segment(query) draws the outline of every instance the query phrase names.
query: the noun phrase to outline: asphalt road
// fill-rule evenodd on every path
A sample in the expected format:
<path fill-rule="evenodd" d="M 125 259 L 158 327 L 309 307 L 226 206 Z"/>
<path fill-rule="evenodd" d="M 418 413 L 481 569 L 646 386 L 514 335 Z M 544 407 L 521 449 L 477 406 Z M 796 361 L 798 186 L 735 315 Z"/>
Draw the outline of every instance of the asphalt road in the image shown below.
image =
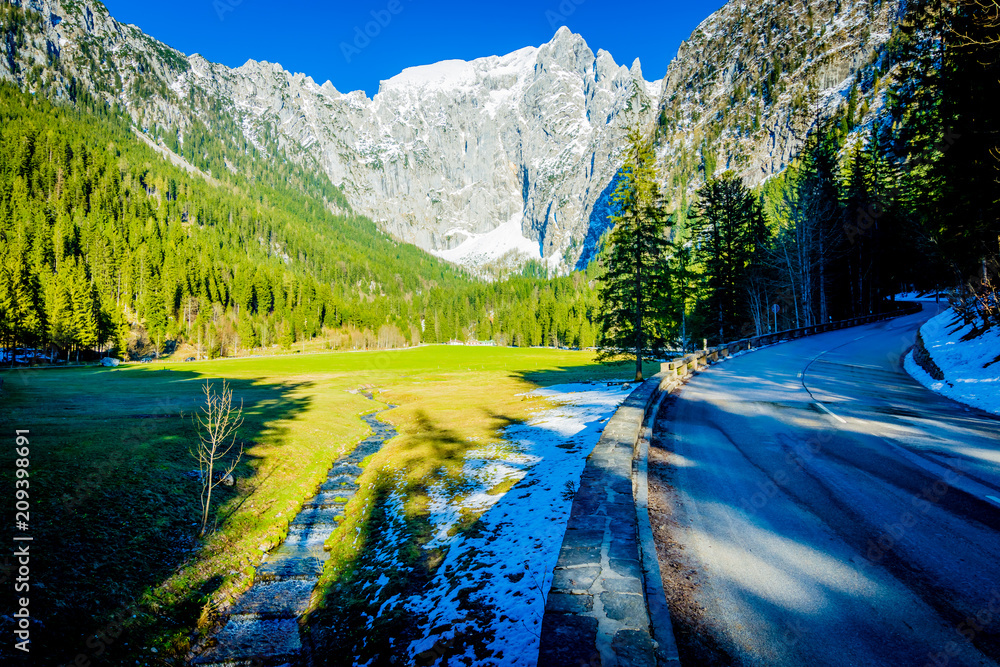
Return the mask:
<path fill-rule="evenodd" d="M 692 378 L 656 425 L 670 451 L 677 523 L 672 535 L 700 582 L 693 595 L 716 642 L 734 664 L 806 666 L 827 665 L 1000 665 L 1000 420 L 933 394 L 911 379 L 901 366 L 901 355 L 912 344 L 919 325 L 939 310 L 932 302 L 918 315 L 801 339 L 732 358 Z"/>

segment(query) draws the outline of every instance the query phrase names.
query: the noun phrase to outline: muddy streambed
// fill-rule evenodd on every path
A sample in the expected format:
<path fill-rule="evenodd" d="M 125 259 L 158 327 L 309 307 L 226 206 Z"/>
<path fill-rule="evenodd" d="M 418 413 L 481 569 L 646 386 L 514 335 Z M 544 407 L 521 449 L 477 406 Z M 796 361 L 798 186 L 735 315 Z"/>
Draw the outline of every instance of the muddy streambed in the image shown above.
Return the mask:
<path fill-rule="evenodd" d="M 238 598 L 228 611 L 222 627 L 207 643 L 208 647 L 190 662 L 195 665 L 279 665 L 296 661 L 302 650 L 298 619 L 305 611 L 329 553 L 324 550 L 324 543 L 338 527 L 338 519 L 343 516 L 345 505 L 358 491 L 357 480 L 362 471 L 361 462 L 380 448 L 397 433 L 392 426 L 379 420 L 378 415 L 394 407 L 390 406 L 362 417 L 373 432 L 351 451 L 334 462 L 317 494 L 304 503 L 301 510 L 290 523 L 287 538 L 266 556 L 256 571 L 253 585 Z"/>

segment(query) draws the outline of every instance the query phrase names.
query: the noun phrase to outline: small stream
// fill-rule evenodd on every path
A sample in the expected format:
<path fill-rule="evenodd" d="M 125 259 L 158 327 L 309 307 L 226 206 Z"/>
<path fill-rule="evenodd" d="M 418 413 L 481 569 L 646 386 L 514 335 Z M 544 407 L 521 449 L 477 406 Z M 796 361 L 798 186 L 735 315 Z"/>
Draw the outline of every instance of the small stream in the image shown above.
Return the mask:
<path fill-rule="evenodd" d="M 317 494 L 305 502 L 301 510 L 290 523 L 287 537 L 280 546 L 268 553 L 256 571 L 253 585 L 241 595 L 228 611 L 225 623 L 212 639 L 212 645 L 191 661 L 193 665 L 236 667 L 252 664 L 256 667 L 285 665 L 295 663 L 301 653 L 298 619 L 305 611 L 329 554 L 322 547 L 338 526 L 338 518 L 343 516 L 345 504 L 358 492 L 357 479 L 363 471 L 359 464 L 397 434 L 393 427 L 377 419 L 379 414 L 394 407 L 390 406 L 362 417 L 372 430 L 371 434 L 357 445 L 350 454 L 341 457 L 334 462 Z M 371 394 L 362 392 L 368 399 L 374 400 Z"/>

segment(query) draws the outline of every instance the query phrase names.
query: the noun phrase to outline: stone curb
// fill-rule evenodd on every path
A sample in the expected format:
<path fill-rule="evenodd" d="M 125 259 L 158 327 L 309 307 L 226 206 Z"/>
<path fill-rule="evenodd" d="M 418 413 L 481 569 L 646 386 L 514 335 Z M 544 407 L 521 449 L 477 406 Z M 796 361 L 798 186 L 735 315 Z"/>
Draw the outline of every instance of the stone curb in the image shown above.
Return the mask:
<path fill-rule="evenodd" d="M 745 351 L 822 333 L 891 319 L 920 312 L 923 306 L 918 303 L 900 302 L 901 307 L 895 311 L 808 326 L 739 340 L 723 344 L 713 348 L 708 348 L 662 363 L 661 370 L 671 376 L 683 378 L 702 367 L 712 364 L 738 352 Z"/>
<path fill-rule="evenodd" d="M 637 387 L 610 418 L 599 441 L 588 458 L 573 505 L 547 599 L 541 632 L 538 666 L 618 665 L 622 667 L 653 667 L 670 663 L 676 652 L 657 562 L 646 506 L 645 457 L 641 457 L 641 507 L 637 504 L 635 464 L 639 452 L 638 447 L 649 409 L 665 386 L 673 388 L 677 380 L 660 373 Z M 650 624 L 650 606 L 654 613 L 654 623 Z"/>

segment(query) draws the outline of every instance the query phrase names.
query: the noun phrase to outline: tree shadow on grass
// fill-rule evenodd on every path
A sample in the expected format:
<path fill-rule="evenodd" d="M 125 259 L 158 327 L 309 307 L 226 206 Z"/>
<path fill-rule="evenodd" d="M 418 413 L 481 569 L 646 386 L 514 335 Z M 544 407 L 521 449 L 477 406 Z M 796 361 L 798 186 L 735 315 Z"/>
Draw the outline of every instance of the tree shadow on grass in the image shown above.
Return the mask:
<path fill-rule="evenodd" d="M 332 555 L 317 591 L 318 608 L 308 616 L 306 635 L 313 665 L 338 665 L 350 662 L 377 664 L 411 664 L 407 649 L 411 642 L 420 638 L 420 628 L 425 619 L 416 618 L 398 602 L 422 593 L 447 553 L 439 548 L 426 548 L 436 531 L 428 513 L 428 501 L 436 485 L 461 484 L 461 472 L 470 443 L 453 431 L 434 422 L 424 411 L 417 411 L 412 422 L 400 428 L 400 438 L 390 445 L 392 466 L 398 473 L 383 468 L 366 470 L 358 482 L 362 488 L 348 507 L 348 517 L 330 540 Z M 501 427 L 515 422 L 509 417 L 487 413 Z M 476 519 L 457 527 L 464 532 L 474 528 Z"/>
<path fill-rule="evenodd" d="M 469 540 L 492 540 L 501 524 L 485 521 L 486 513 L 458 521 L 454 528 L 461 532 L 461 540 L 434 550 L 425 547 L 440 529 L 424 515 L 404 521 L 395 512 L 403 482 L 397 477 L 385 476 L 373 494 L 359 552 L 348 561 L 342 575 L 330 582 L 323 594 L 323 606 L 310 617 L 308 625 L 313 664 L 344 665 L 348 656 L 357 663 L 374 664 L 466 664 L 471 656 L 488 661 L 499 620 L 512 611 L 480 590 L 488 583 L 473 573 L 485 566 L 476 561 L 478 550 L 468 548 Z M 410 470 L 421 477 L 410 482 L 406 490 L 412 496 L 429 493 L 433 484 L 447 484 L 449 480 L 462 487 L 460 496 L 484 491 L 482 478 L 472 483 L 462 475 L 462 467 L 470 460 L 469 451 L 481 450 L 480 443 L 471 443 L 437 424 L 425 414 L 416 413 L 415 426 L 418 432 L 398 450 L 418 464 Z M 486 407 L 480 413 L 490 427 L 501 433 L 523 421 Z M 516 493 L 509 491 L 498 503 L 520 503 L 527 509 L 528 488 L 540 482 L 535 477 Z M 576 432 L 555 447 L 579 452 L 581 434 Z M 447 590 L 446 599 L 454 592 L 454 609 L 425 602 Z M 451 462 L 451 475 L 442 475 L 432 452 Z M 509 529 L 499 538 L 520 543 L 530 536 L 516 534 L 516 529 Z M 435 552 L 450 563 L 446 572 L 430 561 Z M 535 427 L 541 436 L 552 436 L 544 425 Z M 593 432 L 601 427 L 595 419 L 588 427 Z M 510 599 L 509 603 L 523 610 L 524 603 Z M 488 459 L 492 454 L 488 447 L 479 454 Z M 510 571 L 513 576 L 525 577 L 525 571 Z M 411 656 L 408 648 L 416 643 L 417 654 Z M 453 555 L 445 551 L 464 544 Z M 403 606 L 407 600 L 417 602 L 409 608 Z M 547 475 L 540 468 L 531 475 Z M 539 582 L 547 574 L 542 567 Z"/>
<path fill-rule="evenodd" d="M 190 567 L 199 551 L 199 483 L 190 474 L 198 465 L 188 452 L 198 437 L 191 418 L 202 400 L 202 377 L 190 371 L 136 369 L 132 371 L 78 369 L 25 372 L 5 378 L 3 428 L 31 430 L 31 563 L 32 659 L 38 664 L 65 664 L 82 656 L 93 663 L 122 664 L 140 654 L 169 664 L 170 642 L 180 647 L 201 613 L 207 599 L 224 584 L 229 573 Z M 238 437 L 249 445 L 234 474 L 238 481 L 234 490 L 218 488 L 210 520 L 224 537 L 247 501 L 275 472 L 250 446 L 262 440 L 279 444 L 287 434 L 282 422 L 309 409 L 311 400 L 300 395 L 311 383 L 270 384 L 240 379 L 227 380 L 237 401 L 243 399 L 245 420 Z M 3 483 L 12 489 L 15 469 L 11 447 L 3 451 Z M 0 613 L 9 618 L 15 611 L 8 596 Z M 6 515 L 13 518 L 11 495 L 4 498 Z M 10 582 L 13 571 L 0 568 L 0 578 Z M 159 656 L 151 656 L 148 647 L 158 647 Z M 178 582 L 178 573 L 189 572 Z"/>

